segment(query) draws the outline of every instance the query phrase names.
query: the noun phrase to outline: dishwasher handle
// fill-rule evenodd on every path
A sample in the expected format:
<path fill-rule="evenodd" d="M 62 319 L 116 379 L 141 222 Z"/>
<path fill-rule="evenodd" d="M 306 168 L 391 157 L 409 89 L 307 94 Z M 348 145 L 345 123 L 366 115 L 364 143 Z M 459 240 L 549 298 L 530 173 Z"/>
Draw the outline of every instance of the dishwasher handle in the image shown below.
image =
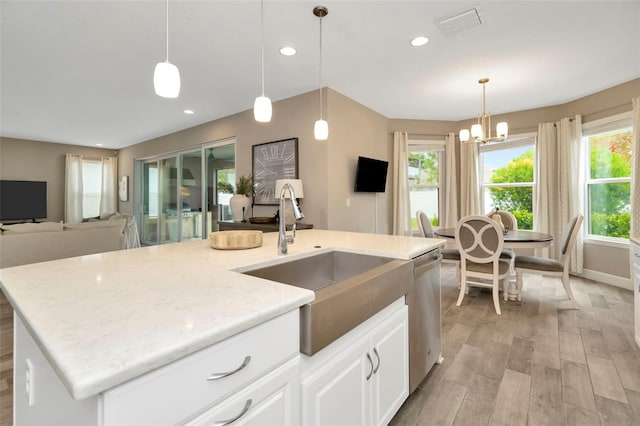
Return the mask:
<path fill-rule="evenodd" d="M 433 266 L 441 261 L 443 257 L 438 250 L 436 256 L 428 256 L 416 258 L 414 261 L 414 275 L 418 275 L 422 273 L 427 270 L 431 269 Z"/>

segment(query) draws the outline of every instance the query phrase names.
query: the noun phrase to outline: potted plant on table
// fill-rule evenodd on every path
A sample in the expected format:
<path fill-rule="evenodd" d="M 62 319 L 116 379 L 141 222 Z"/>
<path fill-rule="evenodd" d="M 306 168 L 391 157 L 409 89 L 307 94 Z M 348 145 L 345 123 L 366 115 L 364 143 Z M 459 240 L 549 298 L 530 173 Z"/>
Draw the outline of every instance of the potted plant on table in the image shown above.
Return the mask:
<path fill-rule="evenodd" d="M 252 175 L 247 176 L 241 175 L 237 180 L 236 185 L 235 194 L 230 200 L 230 204 L 233 222 L 245 222 L 249 214 L 249 210 L 251 206 L 251 197 L 253 193 L 253 182 Z"/>

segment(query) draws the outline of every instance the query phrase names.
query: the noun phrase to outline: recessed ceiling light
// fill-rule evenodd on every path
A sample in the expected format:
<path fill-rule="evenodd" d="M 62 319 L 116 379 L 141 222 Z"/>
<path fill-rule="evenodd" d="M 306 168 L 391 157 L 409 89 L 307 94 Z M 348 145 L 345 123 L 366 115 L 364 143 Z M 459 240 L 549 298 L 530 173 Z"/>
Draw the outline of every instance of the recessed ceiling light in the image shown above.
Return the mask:
<path fill-rule="evenodd" d="M 296 54 L 297 53 L 295 48 L 288 46 L 286 46 L 280 49 L 280 53 L 285 56 L 292 56 Z"/>
<path fill-rule="evenodd" d="M 418 36 L 411 40 L 411 45 L 415 47 L 419 47 L 424 45 L 427 44 L 429 40 L 428 37 L 422 36 Z"/>
<path fill-rule="evenodd" d="M 186 114 L 190 114 L 188 115 L 194 114 L 194 111 L 190 109 L 185 109 L 184 112 Z"/>
<path fill-rule="evenodd" d="M 96 143 L 96 146 L 101 147 L 104 145 L 101 143 Z"/>

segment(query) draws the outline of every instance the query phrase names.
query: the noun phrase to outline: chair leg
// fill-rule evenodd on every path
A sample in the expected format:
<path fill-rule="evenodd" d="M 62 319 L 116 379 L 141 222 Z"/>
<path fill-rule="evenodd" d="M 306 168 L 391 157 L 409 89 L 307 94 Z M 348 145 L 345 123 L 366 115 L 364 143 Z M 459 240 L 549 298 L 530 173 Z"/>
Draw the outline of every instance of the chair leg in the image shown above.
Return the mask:
<path fill-rule="evenodd" d="M 524 273 L 520 270 L 516 270 L 516 289 L 518 294 L 517 296 L 517 300 L 520 301 L 522 300 L 523 274 Z"/>
<path fill-rule="evenodd" d="M 504 301 L 508 301 L 509 297 L 509 281 L 508 277 L 506 277 L 501 280 L 503 288 L 503 297 Z"/>
<path fill-rule="evenodd" d="M 497 314 L 501 316 L 501 312 L 499 298 L 499 283 L 500 281 L 496 278 L 498 277 L 494 277 L 493 282 L 493 287 L 492 289 L 494 306 Z"/>
<path fill-rule="evenodd" d="M 505 301 L 508 301 L 509 297 L 510 282 L 508 276 L 502 280 L 503 288 L 503 297 Z"/>
<path fill-rule="evenodd" d="M 562 283 L 566 293 L 571 301 L 574 308 L 576 309 L 580 309 L 580 308 L 575 299 L 573 294 L 572 289 L 570 284 L 568 270 L 563 273 L 562 279 Z"/>
<path fill-rule="evenodd" d="M 458 299 L 456 303 L 456 306 L 460 306 L 465 295 L 467 290 L 466 287 L 466 274 L 460 273 L 460 278 L 461 278 L 459 282 L 460 284 L 460 288 L 459 295 Z"/>

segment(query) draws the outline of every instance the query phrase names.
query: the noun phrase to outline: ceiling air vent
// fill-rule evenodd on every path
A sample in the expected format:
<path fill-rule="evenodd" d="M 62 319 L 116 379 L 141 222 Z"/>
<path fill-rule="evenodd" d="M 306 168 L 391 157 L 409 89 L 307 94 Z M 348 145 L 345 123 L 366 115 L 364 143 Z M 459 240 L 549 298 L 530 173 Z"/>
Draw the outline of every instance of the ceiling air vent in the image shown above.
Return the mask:
<path fill-rule="evenodd" d="M 435 20 L 435 22 L 445 36 L 449 36 L 478 27 L 482 25 L 480 14 L 477 8 L 473 8 L 468 10 L 443 17 Z"/>

